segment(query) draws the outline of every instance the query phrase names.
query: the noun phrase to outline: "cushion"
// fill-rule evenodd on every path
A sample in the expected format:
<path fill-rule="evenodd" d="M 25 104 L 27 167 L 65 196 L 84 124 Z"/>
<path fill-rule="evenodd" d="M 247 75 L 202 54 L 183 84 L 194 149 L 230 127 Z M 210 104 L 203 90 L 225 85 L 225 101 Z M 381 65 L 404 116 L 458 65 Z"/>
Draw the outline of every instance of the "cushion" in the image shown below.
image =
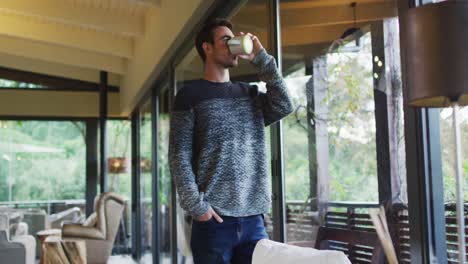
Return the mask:
<path fill-rule="evenodd" d="M 286 263 L 303 264 L 317 263 L 340 264 L 352 264 L 342 251 L 328 250 L 319 250 L 312 248 L 300 247 L 281 243 L 265 239 L 261 239 L 257 244 L 253 253 L 252 264 L 282 264 Z"/>

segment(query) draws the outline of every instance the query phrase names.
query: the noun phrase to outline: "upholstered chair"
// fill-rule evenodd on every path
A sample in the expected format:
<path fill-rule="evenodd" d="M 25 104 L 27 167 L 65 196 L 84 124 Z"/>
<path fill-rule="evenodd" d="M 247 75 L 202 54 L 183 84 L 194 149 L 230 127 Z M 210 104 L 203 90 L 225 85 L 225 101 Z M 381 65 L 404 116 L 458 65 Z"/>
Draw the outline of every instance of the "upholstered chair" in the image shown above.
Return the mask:
<path fill-rule="evenodd" d="M 64 240 L 69 239 L 79 239 L 86 241 L 87 260 L 89 264 L 97 264 L 106 263 L 111 253 L 114 242 L 120 223 L 124 206 L 124 199 L 115 193 L 108 192 L 100 194 L 95 204 L 95 212 L 88 217 L 82 224 L 68 224 L 64 223 L 62 227 L 62 237 Z"/>

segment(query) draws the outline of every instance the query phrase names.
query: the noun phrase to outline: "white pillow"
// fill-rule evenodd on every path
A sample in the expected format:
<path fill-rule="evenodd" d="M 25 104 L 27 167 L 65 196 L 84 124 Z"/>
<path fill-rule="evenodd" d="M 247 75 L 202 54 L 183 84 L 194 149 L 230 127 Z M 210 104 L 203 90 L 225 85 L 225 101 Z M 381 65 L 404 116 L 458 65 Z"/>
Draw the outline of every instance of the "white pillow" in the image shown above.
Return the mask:
<path fill-rule="evenodd" d="M 328 250 L 319 250 L 312 248 L 301 247 L 280 243 L 262 238 L 257 244 L 253 253 L 252 264 L 282 264 L 286 263 L 303 264 L 319 263 L 340 264 L 352 264 L 342 251 Z"/>

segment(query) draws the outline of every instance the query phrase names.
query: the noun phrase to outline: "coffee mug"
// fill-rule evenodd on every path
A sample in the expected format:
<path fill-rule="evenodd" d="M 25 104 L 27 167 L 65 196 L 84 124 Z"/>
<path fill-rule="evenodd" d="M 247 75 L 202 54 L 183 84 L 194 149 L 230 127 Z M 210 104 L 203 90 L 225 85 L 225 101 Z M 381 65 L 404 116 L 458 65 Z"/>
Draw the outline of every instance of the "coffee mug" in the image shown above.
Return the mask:
<path fill-rule="evenodd" d="M 244 36 L 238 36 L 231 38 L 228 42 L 229 48 L 232 54 L 237 55 L 248 55 L 252 53 L 253 49 L 253 43 L 251 38 L 247 35 L 242 35 Z"/>

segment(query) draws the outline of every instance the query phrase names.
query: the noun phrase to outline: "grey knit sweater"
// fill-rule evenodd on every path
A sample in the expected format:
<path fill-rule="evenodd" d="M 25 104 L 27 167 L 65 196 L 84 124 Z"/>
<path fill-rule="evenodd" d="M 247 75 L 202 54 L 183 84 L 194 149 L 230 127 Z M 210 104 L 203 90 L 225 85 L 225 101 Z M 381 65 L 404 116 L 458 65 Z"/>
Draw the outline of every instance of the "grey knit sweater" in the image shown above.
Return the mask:
<path fill-rule="evenodd" d="M 256 86 L 238 82 L 217 83 L 204 80 L 188 81 L 176 95 L 171 117 L 169 151 L 170 169 L 175 181 L 180 200 L 181 207 L 195 217 L 204 214 L 210 206 L 220 215 L 239 217 L 267 213 L 270 205 L 270 195 L 267 182 L 268 178 L 264 127 L 276 122 L 293 111 L 291 100 L 288 94 L 285 83 L 277 69 L 275 61 L 263 48 L 251 63 L 259 70 L 259 79 L 266 82 L 267 92 L 262 94 Z"/>

